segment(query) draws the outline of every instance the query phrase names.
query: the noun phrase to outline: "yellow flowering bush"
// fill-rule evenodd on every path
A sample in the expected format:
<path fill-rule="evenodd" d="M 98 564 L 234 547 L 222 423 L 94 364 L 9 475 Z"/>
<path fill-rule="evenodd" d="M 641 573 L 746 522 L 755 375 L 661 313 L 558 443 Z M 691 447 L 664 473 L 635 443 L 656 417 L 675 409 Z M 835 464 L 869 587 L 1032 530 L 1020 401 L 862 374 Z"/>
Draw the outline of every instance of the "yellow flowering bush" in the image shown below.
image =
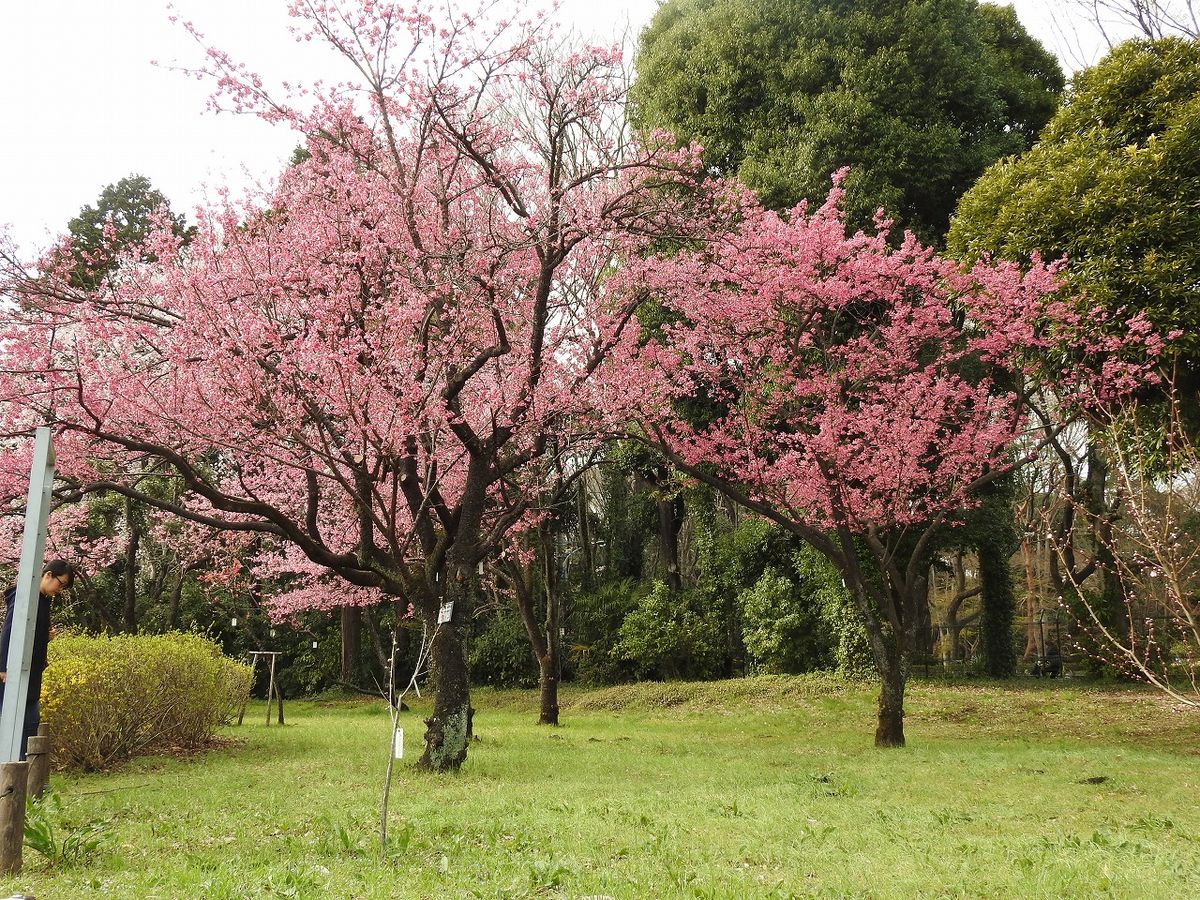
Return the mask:
<path fill-rule="evenodd" d="M 49 724 L 55 766 L 92 771 L 107 768 L 135 755 L 170 749 L 200 748 L 245 700 L 251 687 L 251 667 L 224 657 L 216 644 L 195 634 L 172 633 L 163 635 L 61 636 L 50 642 L 48 666 L 44 678 L 41 703 L 42 720 Z"/>

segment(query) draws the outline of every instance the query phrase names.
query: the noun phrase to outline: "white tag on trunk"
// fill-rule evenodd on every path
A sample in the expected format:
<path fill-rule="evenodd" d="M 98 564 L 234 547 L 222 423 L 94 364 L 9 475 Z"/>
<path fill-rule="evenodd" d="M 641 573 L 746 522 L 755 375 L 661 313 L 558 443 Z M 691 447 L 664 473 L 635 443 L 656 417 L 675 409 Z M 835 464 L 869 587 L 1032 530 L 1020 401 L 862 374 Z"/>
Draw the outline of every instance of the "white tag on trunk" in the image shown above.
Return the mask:
<path fill-rule="evenodd" d="M 394 733 L 393 753 L 395 759 L 403 759 L 403 739 L 404 737 L 402 728 L 397 728 Z"/>
<path fill-rule="evenodd" d="M 442 604 L 439 611 L 438 624 L 449 623 L 452 617 L 454 604 L 452 600 Z"/>

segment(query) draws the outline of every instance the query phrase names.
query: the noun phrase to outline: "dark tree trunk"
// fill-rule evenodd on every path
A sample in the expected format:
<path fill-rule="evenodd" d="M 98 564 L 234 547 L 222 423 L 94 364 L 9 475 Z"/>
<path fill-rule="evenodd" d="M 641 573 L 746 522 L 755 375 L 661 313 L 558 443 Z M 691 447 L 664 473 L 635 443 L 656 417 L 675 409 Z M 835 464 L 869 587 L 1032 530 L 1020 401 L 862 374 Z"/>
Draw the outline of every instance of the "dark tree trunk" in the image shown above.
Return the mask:
<path fill-rule="evenodd" d="M 341 606 L 340 610 L 341 644 L 340 679 L 343 684 L 352 685 L 356 683 L 361 647 L 361 629 L 362 625 L 361 610 L 356 606 Z"/>
<path fill-rule="evenodd" d="M 916 595 L 917 620 L 915 627 L 916 653 L 919 660 L 930 661 L 934 654 L 934 631 L 930 603 L 929 580 L 925 579 L 922 583 L 922 588 Z"/>
<path fill-rule="evenodd" d="M 656 501 L 658 520 L 659 542 L 666 583 L 674 592 L 682 589 L 682 577 L 680 563 L 678 535 L 683 522 L 684 515 L 682 497 L 659 497 Z"/>
<path fill-rule="evenodd" d="M 906 654 L 894 647 L 889 649 L 888 656 L 880 672 L 881 686 L 878 701 L 877 727 L 875 734 L 875 746 L 882 748 L 896 748 L 905 746 L 905 739 L 903 726 L 904 710 L 904 698 L 907 669 Z"/>
<path fill-rule="evenodd" d="M 585 592 L 591 591 L 594 586 L 595 578 L 595 552 L 590 517 L 586 480 L 581 479 L 578 484 L 577 492 L 578 516 L 578 525 L 580 545 L 580 560 L 581 572 L 579 582 L 581 590 Z"/>
<path fill-rule="evenodd" d="M 1129 634 L 1129 625 L 1120 580 L 1115 573 L 1115 558 L 1113 552 L 1112 529 L 1107 497 L 1108 460 L 1096 441 L 1090 441 L 1088 449 L 1087 506 L 1090 523 L 1094 536 L 1094 551 L 1099 577 L 1099 597 L 1096 603 L 1100 619 L 1105 628 L 1115 634 Z M 1117 671 L 1122 677 L 1125 672 Z"/>
<path fill-rule="evenodd" d="M 136 633 L 138 624 L 137 607 L 137 589 L 138 557 L 142 532 L 140 517 L 132 499 L 126 498 L 125 505 L 126 523 L 129 530 L 129 534 L 125 550 L 125 562 L 123 584 L 124 605 L 123 618 L 123 630 L 131 634 Z"/>
<path fill-rule="evenodd" d="M 554 541 L 547 529 L 543 529 L 541 542 L 544 556 L 546 615 L 546 631 L 545 652 L 539 656 L 540 704 L 539 724 L 559 725 L 559 710 L 558 695 L 561 645 L 560 626 L 560 592 Z"/>
<path fill-rule="evenodd" d="M 441 603 L 454 603 L 449 622 L 437 623 L 438 609 L 433 610 L 434 633 L 430 649 L 430 680 L 433 686 L 434 704 L 431 716 L 426 719 L 425 749 L 419 763 L 420 768 L 437 772 L 458 770 L 466 759 L 472 724 L 468 673 L 464 637 L 474 603 L 476 586 L 473 562 L 452 550 L 447 562 L 445 584 L 440 596 Z"/>
<path fill-rule="evenodd" d="M 1013 629 L 1015 597 L 1012 585 L 1008 548 L 999 535 L 989 535 L 989 540 L 981 541 L 978 550 L 982 591 L 982 614 L 980 624 L 980 637 L 985 671 L 992 677 L 1007 678 L 1015 674 L 1017 660 Z"/>
<path fill-rule="evenodd" d="M 186 576 L 186 570 L 181 569 L 176 580 L 172 590 L 169 607 L 167 624 L 169 630 L 178 630 L 179 626 L 181 601 L 184 584 Z"/>

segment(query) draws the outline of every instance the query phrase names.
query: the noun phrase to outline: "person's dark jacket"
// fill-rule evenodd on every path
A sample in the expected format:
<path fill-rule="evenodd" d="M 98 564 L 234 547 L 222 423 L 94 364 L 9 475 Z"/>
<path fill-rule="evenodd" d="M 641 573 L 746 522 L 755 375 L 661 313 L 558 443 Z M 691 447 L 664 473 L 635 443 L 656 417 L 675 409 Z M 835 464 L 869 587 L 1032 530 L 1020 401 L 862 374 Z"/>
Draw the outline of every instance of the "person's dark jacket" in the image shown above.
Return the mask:
<path fill-rule="evenodd" d="M 50 635 L 51 613 L 51 599 L 38 594 L 37 616 L 32 648 L 28 696 L 37 698 L 40 694 L 43 673 L 47 665 L 48 646 Z M 15 603 L 15 595 L 16 589 L 14 585 L 5 592 L 5 602 L 6 606 L 3 629 L 0 633 L 0 669 L 7 669 Z"/>

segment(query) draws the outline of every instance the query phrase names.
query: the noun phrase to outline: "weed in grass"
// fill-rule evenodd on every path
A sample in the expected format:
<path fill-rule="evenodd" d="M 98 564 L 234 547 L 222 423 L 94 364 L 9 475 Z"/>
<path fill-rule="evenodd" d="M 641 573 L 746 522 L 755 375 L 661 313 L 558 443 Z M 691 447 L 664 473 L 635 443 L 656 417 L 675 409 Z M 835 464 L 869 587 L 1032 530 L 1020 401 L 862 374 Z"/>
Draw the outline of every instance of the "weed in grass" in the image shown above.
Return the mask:
<path fill-rule="evenodd" d="M 387 836 L 387 847 L 384 855 L 386 859 L 393 860 L 405 856 L 413 845 L 415 829 L 411 822 L 402 819 L 399 825 L 389 825 Z"/>
<path fill-rule="evenodd" d="M 727 804 L 723 804 L 720 808 L 720 814 L 732 818 L 740 818 L 743 814 L 739 807 L 737 800 L 736 799 Z"/>
<path fill-rule="evenodd" d="M 320 867 L 313 869 L 290 862 L 280 870 L 268 873 L 265 886 L 267 897 L 301 898 L 323 896 L 327 895 L 323 889 L 324 880 L 330 875 L 328 868 Z"/>
<path fill-rule="evenodd" d="M 340 822 L 332 821 L 327 815 L 317 819 L 315 824 L 318 829 L 316 844 L 317 853 L 322 856 L 336 856 L 357 857 L 366 856 L 366 849 L 363 839 L 352 827 Z"/>
<path fill-rule="evenodd" d="M 111 830 L 109 824 L 95 821 L 73 822 L 65 813 L 61 797 L 56 791 L 48 791 L 39 799 L 31 800 L 27 806 L 24 827 L 24 844 L 46 858 L 52 866 L 68 868 L 89 862 L 100 853 Z"/>
<path fill-rule="evenodd" d="M 793 836 L 797 845 L 809 844 L 815 846 L 821 846 L 836 830 L 832 825 L 823 825 L 817 821 L 810 819 L 795 829 Z"/>
<path fill-rule="evenodd" d="M 559 889 L 573 874 L 572 870 L 568 867 L 551 858 L 535 858 L 529 862 L 528 872 L 530 887 L 535 891 L 550 891 Z"/>

